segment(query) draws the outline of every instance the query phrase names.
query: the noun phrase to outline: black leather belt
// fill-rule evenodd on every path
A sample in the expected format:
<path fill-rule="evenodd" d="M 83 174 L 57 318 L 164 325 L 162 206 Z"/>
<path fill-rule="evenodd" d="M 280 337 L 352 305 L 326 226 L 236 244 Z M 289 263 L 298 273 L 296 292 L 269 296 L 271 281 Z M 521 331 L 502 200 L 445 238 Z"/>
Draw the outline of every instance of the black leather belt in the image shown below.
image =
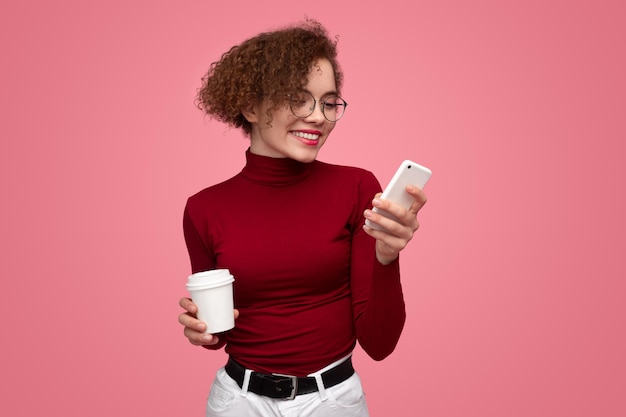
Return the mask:
<path fill-rule="evenodd" d="M 253 371 L 250 376 L 248 391 L 256 394 L 278 399 L 293 399 L 295 396 L 319 391 L 315 377 L 300 377 L 278 374 L 266 374 Z M 345 361 L 333 368 L 328 370 L 321 374 L 322 380 L 326 388 L 336 385 L 350 378 L 355 372 L 350 357 Z M 245 375 L 245 368 L 240 365 L 232 359 L 230 357 L 225 367 L 226 373 L 237 382 L 237 383 L 242 388 Z"/>

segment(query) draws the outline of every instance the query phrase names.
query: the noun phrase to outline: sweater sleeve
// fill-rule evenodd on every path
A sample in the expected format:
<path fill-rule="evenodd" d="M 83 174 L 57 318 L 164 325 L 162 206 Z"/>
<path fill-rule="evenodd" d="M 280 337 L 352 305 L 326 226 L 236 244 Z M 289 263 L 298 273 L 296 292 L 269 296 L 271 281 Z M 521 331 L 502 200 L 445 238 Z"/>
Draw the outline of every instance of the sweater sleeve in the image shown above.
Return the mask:
<path fill-rule="evenodd" d="M 356 221 L 353 232 L 351 259 L 351 288 L 354 318 L 357 338 L 361 346 L 367 354 L 375 360 L 382 360 L 392 353 L 396 346 L 402 332 L 406 318 L 405 305 L 400 279 L 399 258 L 387 265 L 382 265 L 375 257 L 375 240 L 364 232 L 362 226 L 365 220 L 363 214 L 364 210 L 371 207 L 371 201 L 381 187 L 371 172 L 363 177 L 359 188 Z"/>
<path fill-rule="evenodd" d="M 202 225 L 207 222 L 198 214 L 190 199 L 188 201 L 183 212 L 183 230 L 185 241 L 190 259 L 192 273 L 215 269 L 215 263 L 212 251 L 209 246 L 206 237 L 199 231 L 207 228 Z"/>
<path fill-rule="evenodd" d="M 212 251 L 207 243 L 207 238 L 204 238 L 200 232 L 200 225 L 203 219 L 195 213 L 193 205 L 188 201 L 183 214 L 183 229 L 185 241 L 189 255 L 191 264 L 191 272 L 193 273 L 215 269 L 215 263 Z M 217 350 L 223 347 L 226 343 L 226 336 L 220 335 L 218 344 L 212 345 L 202 345 L 209 350 Z"/>

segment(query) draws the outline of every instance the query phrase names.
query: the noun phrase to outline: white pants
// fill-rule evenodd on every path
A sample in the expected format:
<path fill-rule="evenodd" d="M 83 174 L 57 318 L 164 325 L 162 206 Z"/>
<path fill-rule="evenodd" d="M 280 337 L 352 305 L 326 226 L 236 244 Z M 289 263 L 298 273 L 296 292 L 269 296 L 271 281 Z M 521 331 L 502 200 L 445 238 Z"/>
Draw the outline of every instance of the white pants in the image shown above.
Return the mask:
<path fill-rule="evenodd" d="M 320 387 L 321 378 L 317 377 L 319 391 L 312 393 L 296 396 L 293 400 L 274 399 L 247 391 L 247 386 L 240 388 L 236 382 L 222 368 L 218 370 L 207 401 L 206 417 L 246 417 L 251 416 L 270 417 L 369 417 L 368 411 L 360 378 L 357 373 L 341 383 L 329 388 Z M 308 376 L 317 376 L 327 368 Z"/>

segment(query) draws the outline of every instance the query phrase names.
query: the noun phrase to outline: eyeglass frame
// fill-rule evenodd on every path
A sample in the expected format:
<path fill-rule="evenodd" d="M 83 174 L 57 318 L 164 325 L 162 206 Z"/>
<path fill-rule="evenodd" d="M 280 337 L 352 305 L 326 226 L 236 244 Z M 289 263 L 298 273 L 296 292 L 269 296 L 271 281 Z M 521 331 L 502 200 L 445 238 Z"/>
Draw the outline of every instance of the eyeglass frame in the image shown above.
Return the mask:
<path fill-rule="evenodd" d="M 329 95 L 324 99 L 317 100 L 310 92 L 306 91 L 302 91 L 296 94 L 288 94 L 289 102 L 289 106 L 290 110 L 295 117 L 303 119 L 308 117 L 314 113 L 316 107 L 319 102 L 321 111 L 325 119 L 330 122 L 336 122 L 342 118 L 346 111 L 348 104 L 345 100 L 338 95 L 334 94 Z M 307 115 L 303 116 L 298 116 L 294 111 L 292 105 L 292 100 L 293 96 L 298 94 L 306 94 L 310 96 L 314 101 L 313 105 L 310 109 L 310 111 Z M 327 100 L 334 97 L 340 99 L 343 103 L 344 108 L 342 113 L 340 117 L 334 120 L 330 120 L 326 115 L 324 110 L 324 106 Z"/>

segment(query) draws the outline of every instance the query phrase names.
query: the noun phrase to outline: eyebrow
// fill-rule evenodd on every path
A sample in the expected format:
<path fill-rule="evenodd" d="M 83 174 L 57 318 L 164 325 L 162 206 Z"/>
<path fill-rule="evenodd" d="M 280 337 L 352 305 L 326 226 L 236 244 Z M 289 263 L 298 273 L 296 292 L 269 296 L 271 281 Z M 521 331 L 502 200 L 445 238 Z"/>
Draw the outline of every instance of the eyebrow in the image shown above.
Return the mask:
<path fill-rule="evenodd" d="M 320 98 L 332 95 L 338 96 L 339 95 L 337 91 L 336 90 L 332 90 L 321 95 Z M 307 89 L 305 89 L 301 90 L 310 94 L 315 98 L 315 96 L 311 91 Z"/>

